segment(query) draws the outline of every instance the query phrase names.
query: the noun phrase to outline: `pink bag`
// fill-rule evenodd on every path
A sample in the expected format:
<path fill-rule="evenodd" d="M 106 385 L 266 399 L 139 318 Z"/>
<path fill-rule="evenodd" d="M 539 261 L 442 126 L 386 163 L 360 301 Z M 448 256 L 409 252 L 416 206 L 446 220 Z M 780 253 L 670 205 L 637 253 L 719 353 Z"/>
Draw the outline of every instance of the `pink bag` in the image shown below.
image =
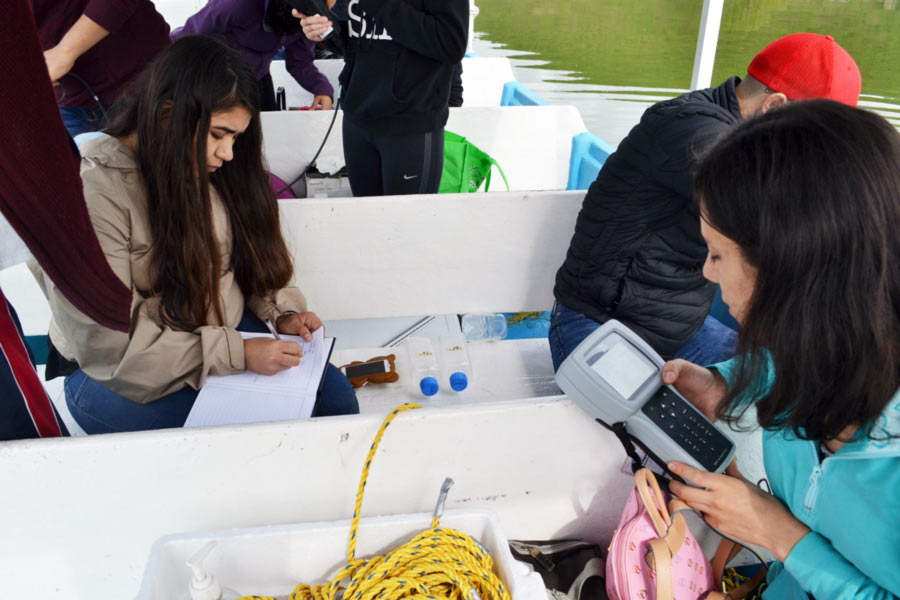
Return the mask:
<path fill-rule="evenodd" d="M 269 177 L 270 186 L 278 199 L 292 199 L 295 195 L 293 192 L 282 179 L 270 172 Z"/>
<path fill-rule="evenodd" d="M 613 536 L 606 563 L 606 587 L 609 600 L 744 600 L 766 576 L 766 569 L 762 568 L 755 576 L 725 594 L 717 589 L 728 562 L 737 555 L 742 547 L 730 540 L 724 538 L 720 543 L 711 564 L 689 530 L 681 511 L 691 509 L 681 500 L 675 499 L 666 504 L 667 497 L 661 491 L 653 471 L 645 468 L 635 472 L 635 486 L 628 500 L 618 527 Z"/>
<path fill-rule="evenodd" d="M 686 525 L 683 515 L 677 514 L 672 518 L 666 505 L 667 498 L 660 489 L 654 474 L 644 467 L 635 474 L 635 486 L 627 502 L 618 527 L 613 536 L 606 564 L 606 588 L 610 600 L 694 600 L 717 588 L 710 563 Z M 687 508 L 679 499 L 672 502 L 672 509 Z"/>

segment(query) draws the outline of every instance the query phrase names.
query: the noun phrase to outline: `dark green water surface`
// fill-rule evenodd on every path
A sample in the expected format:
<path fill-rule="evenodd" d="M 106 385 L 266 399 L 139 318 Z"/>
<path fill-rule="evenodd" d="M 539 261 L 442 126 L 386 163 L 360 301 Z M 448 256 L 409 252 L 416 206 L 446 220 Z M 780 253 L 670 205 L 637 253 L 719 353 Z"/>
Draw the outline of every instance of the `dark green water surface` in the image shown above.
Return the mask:
<path fill-rule="evenodd" d="M 689 88 L 703 0 L 480 0 L 476 29 L 486 39 L 513 49 L 533 52 L 552 69 L 575 72 L 586 83 L 626 87 Z M 863 95 L 886 97 L 884 101 L 894 104 L 900 102 L 900 9 L 896 0 L 726 0 L 713 77 L 713 85 L 732 75 L 743 75 L 751 58 L 769 42 L 788 33 L 807 31 L 832 35 L 855 58 L 863 76 Z"/>

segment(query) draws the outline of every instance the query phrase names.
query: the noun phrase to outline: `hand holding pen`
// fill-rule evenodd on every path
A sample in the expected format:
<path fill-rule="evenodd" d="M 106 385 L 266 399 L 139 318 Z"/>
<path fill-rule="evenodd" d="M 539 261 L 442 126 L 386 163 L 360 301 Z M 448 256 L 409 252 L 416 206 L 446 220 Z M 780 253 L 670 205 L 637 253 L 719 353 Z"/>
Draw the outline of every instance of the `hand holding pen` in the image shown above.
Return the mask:
<path fill-rule="evenodd" d="M 279 372 L 299 365 L 302 357 L 302 349 L 299 343 L 288 341 L 283 341 L 271 320 L 267 319 L 265 323 L 274 339 L 263 337 L 243 339 L 245 368 L 250 371 L 265 375 L 273 375 Z"/>
<path fill-rule="evenodd" d="M 272 335 L 273 335 L 274 339 L 278 341 L 282 341 L 282 339 L 278 333 L 276 328 L 274 324 L 271 319 L 267 318 L 264 322 L 266 326 L 269 330 Z"/>

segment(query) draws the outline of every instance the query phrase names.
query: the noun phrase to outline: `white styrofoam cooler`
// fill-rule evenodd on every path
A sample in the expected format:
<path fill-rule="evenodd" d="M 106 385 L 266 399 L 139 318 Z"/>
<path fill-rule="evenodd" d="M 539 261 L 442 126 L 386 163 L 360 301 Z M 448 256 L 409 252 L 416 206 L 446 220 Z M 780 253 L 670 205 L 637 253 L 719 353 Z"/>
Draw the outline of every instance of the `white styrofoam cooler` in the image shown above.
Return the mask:
<path fill-rule="evenodd" d="M 161 538 L 153 545 L 137 600 L 167 600 L 189 597 L 188 588 L 192 573 L 185 562 L 209 541 L 217 540 L 218 544 L 206 558 L 204 566 L 208 573 L 214 574 L 223 588 L 230 588 L 242 594 L 255 594 L 287 597 L 297 583 L 320 584 L 330 581 L 346 563 L 351 521 L 339 521 L 284 525 L 171 535 Z M 494 559 L 495 570 L 514 600 L 546 600 L 546 593 L 541 578 L 530 566 L 515 560 L 508 547 L 507 539 L 495 514 L 485 510 L 447 510 L 439 524 L 468 533 L 485 547 Z M 431 514 L 421 513 L 361 518 L 358 534 L 357 558 L 381 555 L 404 543 L 431 524 Z"/>

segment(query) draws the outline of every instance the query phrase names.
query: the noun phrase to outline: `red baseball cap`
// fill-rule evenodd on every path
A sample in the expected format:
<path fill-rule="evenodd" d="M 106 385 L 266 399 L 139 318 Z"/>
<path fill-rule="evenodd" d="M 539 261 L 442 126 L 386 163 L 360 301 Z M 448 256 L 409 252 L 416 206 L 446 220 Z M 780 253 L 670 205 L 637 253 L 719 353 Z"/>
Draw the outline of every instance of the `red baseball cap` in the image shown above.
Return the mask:
<path fill-rule="evenodd" d="M 852 57 L 830 36 L 808 33 L 795 33 L 775 40 L 754 57 L 748 68 L 748 74 L 774 91 L 783 93 L 791 100 L 826 98 L 853 106 L 857 104 L 861 88 L 861 77 L 859 69 Z"/>

